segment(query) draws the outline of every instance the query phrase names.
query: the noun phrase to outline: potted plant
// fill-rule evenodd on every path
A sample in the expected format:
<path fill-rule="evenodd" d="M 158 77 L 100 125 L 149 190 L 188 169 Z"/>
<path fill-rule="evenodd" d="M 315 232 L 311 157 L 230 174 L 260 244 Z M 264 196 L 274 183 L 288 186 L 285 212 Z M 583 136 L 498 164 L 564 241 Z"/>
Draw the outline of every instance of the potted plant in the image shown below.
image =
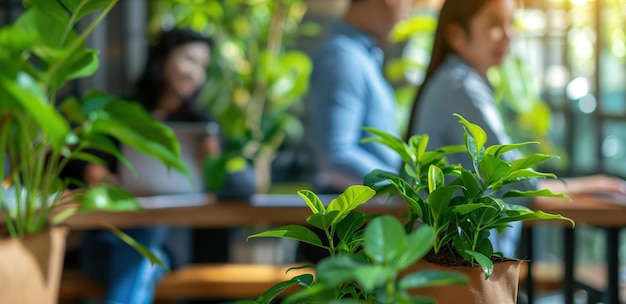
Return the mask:
<path fill-rule="evenodd" d="M 455 303 L 459 298 L 472 299 L 464 303 L 514 303 L 516 299 L 520 260 L 508 259 L 499 252 L 494 252 L 494 247 L 489 237 L 493 231 L 504 232 L 512 222 L 531 220 L 556 219 L 573 221 L 564 217 L 531 210 L 524 206 L 510 204 L 504 201 L 513 198 L 530 198 L 539 196 L 556 197 L 566 197 L 545 189 L 528 191 L 506 190 L 505 186 L 534 179 L 556 177 L 552 174 L 535 171 L 532 166 L 553 157 L 548 155 L 536 154 L 510 161 L 504 159 L 502 154 L 533 143 L 531 142 L 486 146 L 487 136 L 482 128 L 455 114 L 462 125 L 465 137 L 465 145 L 440 147 L 432 151 L 427 151 L 428 135 L 414 135 L 406 142 L 377 130 L 367 129 L 375 135 L 369 139 L 383 144 L 397 152 L 402 158 L 404 166 L 400 174 L 375 170 L 365 178 L 365 185 L 377 185 L 378 191 L 390 191 L 399 193 L 409 205 L 410 210 L 405 228 L 410 233 L 418 222 L 432 227 L 435 232 L 432 252 L 425 256 L 423 264 L 435 265 L 433 269 L 450 269 L 454 271 L 463 271 L 470 280 L 470 286 L 443 291 L 439 289 L 420 290 L 416 292 L 434 297 L 441 303 Z M 466 153 L 472 162 L 473 168 L 464 168 L 460 165 L 447 163 L 445 156 L 451 153 Z M 380 186 L 381 181 L 388 183 Z"/>
<path fill-rule="evenodd" d="M 94 150 L 114 155 L 127 166 L 133 166 L 122 156 L 113 139 L 158 159 L 172 168 L 189 173 L 188 169 L 178 157 L 179 145 L 172 131 L 151 117 L 139 104 L 92 90 L 81 98 L 69 97 L 60 102 L 56 100 L 57 92 L 67 81 L 92 75 L 98 68 L 97 50 L 87 48 L 84 43 L 86 38 L 116 4 L 116 0 L 32 0 L 24 2 L 26 9 L 15 22 L 0 28 L 0 162 L 0 170 L 3 174 L 2 193 L 0 197 L 0 263 L 7 263 L 0 266 L 0 303 L 55 303 L 61 271 L 66 230 L 58 225 L 73 214 L 95 210 L 134 210 L 140 208 L 131 195 L 113 185 L 102 185 L 79 192 L 69 192 L 65 190 L 72 180 L 60 178 L 61 171 L 72 160 L 103 163 L 90 152 Z M 162 265 L 158 259 L 119 230 L 111 227 L 114 232 L 153 261 Z M 76 30 L 77 23 L 86 16 L 96 14 L 82 32 Z"/>
<path fill-rule="evenodd" d="M 299 34 L 315 35 L 319 29 L 311 23 L 300 23 L 307 9 L 305 0 L 218 1 L 166 0 L 155 2 L 151 22 L 152 28 L 161 28 L 164 23 L 173 21 L 177 26 L 193 28 L 200 32 L 206 32 L 216 40 L 217 46 L 208 74 L 208 81 L 202 94 L 209 112 L 217 118 L 221 125 L 227 142 L 228 167 L 236 167 L 242 159 L 252 160 L 255 170 L 258 193 L 267 193 L 271 185 L 271 164 L 286 139 L 299 140 L 302 136 L 303 130 L 298 114 L 302 111 L 301 102 L 308 89 L 308 79 L 312 69 L 311 59 L 303 52 L 290 48 Z"/>
<path fill-rule="evenodd" d="M 328 250 L 329 256 L 318 263 L 315 267 L 315 278 L 310 274 L 299 275 L 288 281 L 277 284 L 253 301 L 244 301 L 240 303 L 269 303 L 284 290 L 294 284 L 306 287 L 284 299 L 284 303 L 316 303 L 334 301 L 346 301 L 356 303 L 433 303 L 431 299 L 420 296 L 411 296 L 407 291 L 419 287 L 458 284 L 467 284 L 466 278 L 457 273 L 448 273 L 429 270 L 409 273 L 409 268 L 431 249 L 435 235 L 434 230 L 426 225 L 407 233 L 399 220 L 389 215 L 375 216 L 368 224 L 366 214 L 355 209 L 370 199 L 377 193 L 369 187 L 356 185 L 347 189 L 326 206 L 321 201 L 313 192 L 306 190 L 298 190 L 298 195 L 302 197 L 313 213 L 306 220 L 309 225 L 324 232 L 327 240 L 321 240 L 311 228 L 299 225 L 291 225 L 272 229 L 249 237 L 278 237 L 289 238 L 308 243 Z"/>

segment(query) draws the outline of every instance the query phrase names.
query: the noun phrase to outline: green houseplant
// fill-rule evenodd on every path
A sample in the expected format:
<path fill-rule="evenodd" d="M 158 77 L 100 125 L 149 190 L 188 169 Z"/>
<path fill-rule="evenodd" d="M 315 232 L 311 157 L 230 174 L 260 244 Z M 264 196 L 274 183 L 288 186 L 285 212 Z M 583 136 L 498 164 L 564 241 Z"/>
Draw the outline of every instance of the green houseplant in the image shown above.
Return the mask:
<path fill-rule="evenodd" d="M 486 134 L 482 128 L 455 114 L 459 119 L 465 135 L 465 145 L 440 147 L 432 151 L 427 151 L 428 135 L 414 135 L 406 142 L 377 130 L 367 129 L 375 135 L 369 139 L 383 144 L 397 152 L 405 164 L 400 174 L 380 171 L 374 171 L 365 178 L 365 185 L 380 185 L 381 181 L 389 184 L 377 187 L 378 191 L 391 191 L 399 193 L 410 207 L 406 228 L 408 232 L 413 230 L 417 222 L 430 226 L 435 232 L 432 254 L 425 256 L 426 261 L 447 266 L 460 266 L 472 268 L 484 278 L 475 284 L 471 282 L 470 289 L 477 285 L 484 285 L 484 281 L 494 275 L 494 266 L 506 261 L 502 254 L 494 251 L 493 245 L 489 237 L 493 230 L 500 232 L 505 231 L 512 222 L 531 220 L 556 219 L 573 221 L 564 217 L 531 210 L 525 206 L 508 204 L 504 201 L 510 198 L 523 197 L 529 198 L 541 196 L 554 197 L 566 197 L 561 194 L 555 194 L 546 189 L 525 191 L 507 190 L 504 186 L 534 179 L 556 177 L 552 174 L 535 171 L 533 166 L 552 157 L 538 153 L 511 161 L 502 158 L 502 154 L 533 143 L 531 142 L 486 146 L 487 139 Z M 466 153 L 472 162 L 473 168 L 464 168 L 458 164 L 449 164 L 444 157 L 451 153 Z M 493 298 L 494 303 L 502 303 L 515 300 L 518 271 L 515 267 L 511 272 L 516 278 L 508 280 L 515 286 L 499 288 L 515 292 L 502 298 L 486 295 Z"/>
<path fill-rule="evenodd" d="M 221 1 L 215 0 L 167 0 L 155 2 L 152 7 L 151 24 L 156 29 L 169 22 L 182 27 L 190 27 L 211 36 L 216 42 L 216 50 L 208 74 L 208 80 L 202 95 L 209 112 L 217 118 L 222 126 L 227 144 L 229 163 L 242 163 L 231 160 L 251 159 L 255 167 L 259 192 L 267 192 L 271 184 L 271 163 L 287 137 L 297 141 L 302 135 L 302 127 L 298 115 L 302 98 L 308 89 L 308 79 L 312 69 L 312 64 L 307 54 L 290 48 L 299 34 L 314 35 L 318 30 L 312 23 L 302 24 L 302 19 L 307 9 L 305 2 L 300 0 Z"/>
<path fill-rule="evenodd" d="M 306 220 L 309 225 L 324 232 L 326 240 L 322 241 L 311 228 L 299 225 L 290 225 L 269 230 L 249 237 L 281 237 L 299 240 L 328 250 L 329 256 L 316 264 L 316 278 L 309 274 L 297 276 L 291 280 L 278 284 L 253 301 L 244 301 L 240 303 L 268 303 L 290 285 L 300 285 L 306 288 L 287 297 L 283 303 L 315 303 L 335 301 L 342 303 L 433 303 L 431 299 L 408 294 L 410 289 L 420 287 L 468 283 L 461 274 L 430 271 L 410 272 L 410 267 L 431 249 L 435 234 L 433 229 L 425 225 L 406 234 L 400 221 L 389 215 L 376 216 L 366 225 L 366 214 L 355 209 L 369 200 L 377 193 L 369 187 L 356 185 L 348 188 L 325 207 L 321 201 L 313 192 L 306 190 L 297 191 L 313 213 Z"/>
<path fill-rule="evenodd" d="M 18 244 L 28 250 L 18 255 L 30 259 L 29 254 L 49 253 L 47 247 L 33 247 L 25 242 L 33 237 L 42 239 L 41 235 L 50 230 L 57 231 L 60 223 L 76 213 L 97 210 L 136 210 L 140 208 L 131 195 L 117 187 L 106 184 L 78 192 L 67 192 L 67 186 L 77 181 L 60 178 L 62 171 L 69 161 L 76 160 L 101 164 L 104 162 L 92 154 L 93 150 L 114 155 L 127 166 L 133 166 L 123 157 L 113 139 L 158 159 L 173 169 L 188 173 L 188 168 L 178 159 L 179 145 L 172 131 L 151 117 L 139 104 L 92 90 L 81 97 L 68 97 L 58 103 L 56 99 L 58 90 L 71 80 L 92 75 L 98 68 L 98 51 L 85 47 L 85 39 L 116 4 L 117 0 L 24 0 L 25 10 L 14 23 L 3 26 L 0 30 L 0 169 L 3 174 L 2 195 L 0 199 L 0 210 L 2 225 L 1 242 Z M 0 302 L 13 303 L 50 303 L 55 302 L 64 245 L 64 235 L 62 231 L 57 237 L 49 238 L 43 237 L 44 242 L 56 249 L 56 261 L 42 256 L 29 260 L 45 277 L 41 279 L 18 279 L 27 267 L 10 258 L 1 259 L 15 265 L 19 271 L 0 273 L 3 288 L 0 294 Z M 153 261 L 163 266 L 158 259 L 119 230 L 111 227 L 114 232 Z M 94 15 L 84 30 L 79 32 L 75 28 L 78 22 L 88 15 Z M 44 286 L 48 293 L 39 296 L 33 287 L 38 284 Z M 7 247 L 2 247 L 0 253 L 12 253 Z M 18 292 L 17 298 L 11 298 L 11 291 Z"/>

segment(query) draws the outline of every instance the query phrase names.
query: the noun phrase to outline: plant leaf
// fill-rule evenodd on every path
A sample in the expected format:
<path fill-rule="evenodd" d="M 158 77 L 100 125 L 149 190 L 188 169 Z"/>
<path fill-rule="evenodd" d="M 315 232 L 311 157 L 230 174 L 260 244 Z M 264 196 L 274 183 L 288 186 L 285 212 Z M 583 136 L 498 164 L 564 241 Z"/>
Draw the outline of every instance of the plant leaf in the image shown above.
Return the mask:
<path fill-rule="evenodd" d="M 106 211 L 136 211 L 142 209 L 133 195 L 120 188 L 110 185 L 105 184 L 88 189 L 86 194 L 78 194 L 74 196 L 75 200 L 80 203 L 80 212 Z"/>
<path fill-rule="evenodd" d="M 562 193 L 554 193 L 547 189 L 542 189 L 538 190 L 529 190 L 525 191 L 515 190 L 511 190 L 502 195 L 502 198 L 514 198 L 535 197 L 547 197 L 564 198 L 569 199 L 569 197 Z"/>
<path fill-rule="evenodd" d="M 336 198 L 332 200 L 329 204 L 327 208 L 327 213 L 335 210 L 339 211 L 339 215 L 333 220 L 333 223 L 336 223 L 342 220 L 349 212 L 353 210 L 357 207 L 365 203 L 375 195 L 377 191 L 375 191 L 369 187 L 360 185 L 354 185 L 349 187 L 342 193 Z"/>
<path fill-rule="evenodd" d="M 272 229 L 256 234 L 250 235 L 247 239 L 253 238 L 266 237 L 271 237 L 288 238 L 311 244 L 320 247 L 324 247 L 319 237 L 312 231 L 308 228 L 298 225 L 289 225 L 281 227 Z"/>
<path fill-rule="evenodd" d="M 360 211 L 353 210 L 345 217 L 343 221 L 339 222 L 336 226 L 336 232 L 339 240 L 348 242 L 352 237 L 356 231 L 362 227 L 365 222 L 366 217 L 364 213 Z"/>
<path fill-rule="evenodd" d="M 431 193 L 436 189 L 439 187 L 443 186 L 445 183 L 445 177 L 442 170 L 438 166 L 432 165 L 430 165 L 428 173 L 428 187 L 429 193 Z"/>
<path fill-rule="evenodd" d="M 422 258 L 425 254 L 429 252 L 436 237 L 435 231 L 429 226 L 423 225 L 410 234 L 406 236 L 408 245 L 406 250 L 401 255 L 394 263 L 397 270 L 403 270 L 417 261 Z"/>
<path fill-rule="evenodd" d="M 467 149 L 467 150 L 472 158 L 473 164 L 477 168 L 481 161 L 483 156 L 484 150 L 484 146 L 487 142 L 487 136 L 484 130 L 479 126 L 468 121 L 460 115 L 455 113 L 456 114 L 452 114 L 457 117 L 464 127 L 464 131 Z"/>
<path fill-rule="evenodd" d="M 114 234 L 121 240 L 128 244 L 142 255 L 148 259 L 152 265 L 157 265 L 163 268 L 167 271 L 169 271 L 169 267 L 154 254 L 147 248 L 122 231 L 115 227 L 109 224 L 104 223 L 108 230 L 109 230 Z"/>
<path fill-rule="evenodd" d="M 492 155 L 498 157 L 507 152 L 518 149 L 525 146 L 534 144 L 538 144 L 538 142 L 522 142 L 524 143 L 504 144 L 498 144 L 490 146 L 486 148 L 485 153 L 487 155 Z"/>
<path fill-rule="evenodd" d="M 382 266 L 376 265 L 364 265 L 356 267 L 354 270 L 355 274 L 355 280 L 362 286 L 364 290 L 371 293 L 376 288 L 382 285 L 385 281 L 388 276 L 388 270 Z"/>
<path fill-rule="evenodd" d="M 382 215 L 372 220 L 365 229 L 363 245 L 365 251 L 369 257 L 373 259 L 376 263 L 386 265 L 393 264 L 406 251 L 408 244 L 404 234 L 404 230 L 401 223 L 395 218 L 389 215 Z"/>
<path fill-rule="evenodd" d="M 555 156 L 536 153 L 528 157 L 519 159 L 516 160 L 511 163 L 511 167 L 513 170 L 529 168 L 537 164 L 550 159 L 555 158 Z"/>
<path fill-rule="evenodd" d="M 110 4 L 114 0 L 61 0 L 62 3 L 71 11 L 74 16 L 75 14 L 75 20 L 78 21 L 84 17 L 89 14 L 97 11 L 104 8 Z"/>
<path fill-rule="evenodd" d="M 485 180 L 487 185 L 489 185 L 505 176 L 511 172 L 511 165 L 508 163 L 497 157 L 489 155 L 485 155 L 482 160 L 479 167 Z"/>
<path fill-rule="evenodd" d="M 436 286 L 455 285 L 467 285 L 470 283 L 463 274 L 456 272 L 446 272 L 431 270 L 422 270 L 424 271 L 415 272 L 407 275 L 399 281 L 399 288 L 404 290 L 414 288 L 432 287 Z"/>
<path fill-rule="evenodd" d="M 270 303 L 277 297 L 286 289 L 291 286 L 297 285 L 304 286 L 309 286 L 313 283 L 314 279 L 311 274 L 303 274 L 295 277 L 289 280 L 281 282 L 276 284 L 270 288 L 257 298 L 255 303 Z"/>
<path fill-rule="evenodd" d="M 491 274 L 492 274 L 493 270 L 493 264 L 491 260 L 486 256 L 478 252 L 473 251 L 469 250 L 466 250 L 466 253 L 471 256 L 479 263 L 482 268 L 485 275 L 485 279 L 488 279 Z"/>
<path fill-rule="evenodd" d="M 325 212 L 326 210 L 323 204 L 319 198 L 314 192 L 307 190 L 300 190 L 296 192 L 307 204 L 314 214 L 320 213 L 321 212 Z"/>
<path fill-rule="evenodd" d="M 339 215 L 339 211 L 335 210 L 336 211 L 332 211 L 325 213 L 317 213 L 310 216 L 305 221 L 313 226 L 323 230 L 328 230 L 335 221 L 336 219 Z"/>

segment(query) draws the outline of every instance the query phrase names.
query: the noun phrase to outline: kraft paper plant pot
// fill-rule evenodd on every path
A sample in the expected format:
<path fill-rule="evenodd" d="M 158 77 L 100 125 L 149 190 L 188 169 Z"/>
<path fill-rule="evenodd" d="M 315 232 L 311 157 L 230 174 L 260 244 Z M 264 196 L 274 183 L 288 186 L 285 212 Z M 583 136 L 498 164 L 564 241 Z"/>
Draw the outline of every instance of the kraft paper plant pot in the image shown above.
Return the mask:
<path fill-rule="evenodd" d="M 516 303 L 519 280 L 519 271 L 522 260 L 510 259 L 502 262 L 494 264 L 493 274 L 486 280 L 481 267 L 450 267 L 437 265 L 423 261 L 419 261 L 415 267 L 418 270 L 435 270 L 449 272 L 459 272 L 466 276 L 469 281 L 469 285 L 465 286 L 443 286 L 413 289 L 411 293 L 417 295 L 422 295 L 435 299 L 438 304 L 512 304 Z"/>
<path fill-rule="evenodd" d="M 40 233 L 28 236 L 24 238 L 5 238 L 0 241 L 0 303 L 27 304 L 53 304 L 57 302 L 58 293 L 63 264 L 63 258 L 65 251 L 65 245 L 68 229 L 64 227 L 55 227 Z"/>

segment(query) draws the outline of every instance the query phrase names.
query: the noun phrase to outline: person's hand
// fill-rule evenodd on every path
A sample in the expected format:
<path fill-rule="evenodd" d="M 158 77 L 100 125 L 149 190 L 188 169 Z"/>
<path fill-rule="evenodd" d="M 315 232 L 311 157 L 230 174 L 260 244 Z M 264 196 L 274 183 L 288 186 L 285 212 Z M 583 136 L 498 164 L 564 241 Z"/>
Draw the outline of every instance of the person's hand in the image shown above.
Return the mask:
<path fill-rule="evenodd" d="M 90 186 L 92 186 L 103 183 L 118 184 L 118 180 L 117 176 L 110 172 L 106 167 L 96 164 L 88 164 L 85 169 L 84 176 L 85 183 Z"/>
<path fill-rule="evenodd" d="M 556 193 L 563 193 L 567 195 L 572 195 L 597 192 L 604 192 L 620 194 L 626 194 L 626 181 L 621 179 L 604 175 L 592 175 L 584 177 L 570 178 L 562 180 L 544 180 L 540 182 L 539 188 L 546 188 Z"/>

